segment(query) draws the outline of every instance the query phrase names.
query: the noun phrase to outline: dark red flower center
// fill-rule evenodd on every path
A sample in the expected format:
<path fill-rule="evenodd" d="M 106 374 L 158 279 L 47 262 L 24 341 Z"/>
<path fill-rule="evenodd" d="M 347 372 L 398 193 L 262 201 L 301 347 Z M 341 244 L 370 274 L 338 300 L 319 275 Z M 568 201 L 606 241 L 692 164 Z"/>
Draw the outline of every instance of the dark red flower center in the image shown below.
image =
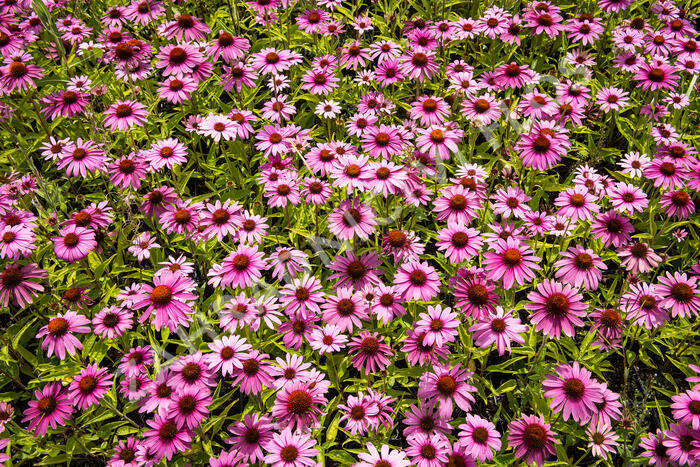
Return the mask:
<path fill-rule="evenodd" d="M 158 285 L 152 290 L 151 295 L 151 300 L 154 305 L 161 307 L 167 305 L 171 302 L 173 293 L 171 288 L 167 286 L 163 285 Z"/>
<path fill-rule="evenodd" d="M 573 258 L 574 264 L 578 269 L 586 271 L 593 267 L 593 259 L 590 254 L 584 253 L 580 253 Z"/>
<path fill-rule="evenodd" d="M 582 194 L 578 193 L 575 194 L 570 197 L 570 204 L 575 207 L 580 207 L 584 206 L 585 202 L 585 198 Z"/>
<path fill-rule="evenodd" d="M 518 249 L 514 248 L 509 248 L 504 251 L 502 257 L 505 264 L 512 267 L 517 265 L 521 263 L 522 259 L 522 254 Z"/>
<path fill-rule="evenodd" d="M 116 107 L 115 112 L 116 116 L 119 118 L 125 118 L 131 116 L 133 112 L 132 108 L 129 105 L 125 104 L 121 104 Z"/>
<path fill-rule="evenodd" d="M 92 376 L 83 376 L 80 380 L 79 385 L 79 389 L 82 394 L 90 394 L 97 388 L 98 384 L 98 379 Z"/>
<path fill-rule="evenodd" d="M 233 264 L 236 270 L 240 271 L 244 271 L 249 267 L 250 263 L 250 259 L 247 255 L 243 254 L 237 254 L 233 259 Z"/>
<path fill-rule="evenodd" d="M 564 295 L 560 293 L 554 293 L 548 297 L 545 302 L 545 308 L 548 314 L 557 317 L 562 317 L 566 316 L 569 311 L 569 307 L 570 303 L 568 298 Z"/>
<path fill-rule="evenodd" d="M 173 440 L 176 436 L 178 431 L 176 424 L 172 421 L 167 421 L 160 427 L 158 433 L 161 440 L 168 442 Z"/>
<path fill-rule="evenodd" d="M 379 342 L 376 338 L 370 336 L 365 338 L 364 338 L 360 345 L 360 348 L 362 352 L 368 355 L 374 355 L 378 352 L 380 347 Z"/>
<path fill-rule="evenodd" d="M 665 73 L 662 69 L 658 68 L 654 68 L 648 71 L 648 77 L 650 81 L 657 83 L 663 82 L 665 78 Z"/>
<path fill-rule="evenodd" d="M 694 292 L 688 284 L 684 283 L 675 283 L 670 289 L 670 293 L 673 298 L 678 302 L 682 304 L 686 304 L 691 302 L 694 297 Z"/>
<path fill-rule="evenodd" d="M 288 445 L 281 449 L 279 456 L 282 460 L 286 462 L 292 462 L 298 458 L 298 449 L 294 446 Z"/>
<path fill-rule="evenodd" d="M 419 53 L 414 54 L 411 61 L 414 66 L 421 68 L 421 67 L 425 67 L 428 63 L 429 60 L 427 55 L 423 53 L 419 52 Z"/>
<path fill-rule="evenodd" d="M 234 41 L 234 39 L 232 35 L 226 32 L 224 32 L 219 35 L 218 42 L 219 46 L 223 47 L 227 47 L 232 45 Z"/>
<path fill-rule="evenodd" d="M 493 332 L 500 333 L 504 332 L 506 329 L 506 323 L 504 319 L 500 318 L 496 318 L 491 321 L 491 329 Z"/>
<path fill-rule="evenodd" d="M 243 363 L 243 370 L 246 375 L 251 376 L 255 375 L 259 372 L 260 366 L 257 360 L 253 358 L 252 358 L 245 360 Z"/>
<path fill-rule="evenodd" d="M 607 328 L 613 329 L 618 328 L 621 323 L 621 317 L 618 311 L 614 309 L 605 309 L 601 314 L 600 319 L 601 325 Z"/>
<path fill-rule="evenodd" d="M 291 392 L 288 397 L 287 402 L 287 407 L 290 412 L 296 415 L 302 415 L 307 414 L 310 410 L 312 406 L 312 397 L 307 391 L 298 389 Z"/>
<path fill-rule="evenodd" d="M 199 365 L 191 362 L 186 364 L 181 370 L 181 374 L 184 379 L 189 382 L 196 382 L 200 378 L 201 374 L 201 369 Z"/>
<path fill-rule="evenodd" d="M 174 47 L 169 53 L 169 59 L 171 63 L 178 65 L 183 63 L 187 60 L 188 56 L 187 51 L 180 47 Z"/>
<path fill-rule="evenodd" d="M 40 399 L 37 405 L 38 411 L 44 416 L 48 416 L 56 410 L 57 406 L 57 401 L 52 397 L 48 396 Z"/>
<path fill-rule="evenodd" d="M 446 396 L 450 396 L 455 393 L 457 387 L 457 383 L 454 377 L 447 375 L 442 375 L 437 381 L 437 389 L 442 395 Z"/>
<path fill-rule="evenodd" d="M 467 297 L 470 303 L 476 306 L 481 306 L 485 305 L 488 301 L 489 296 L 488 289 L 484 285 L 480 284 L 472 284 L 467 291 Z"/>
<path fill-rule="evenodd" d="M 564 384 L 563 389 L 565 393 L 568 398 L 578 400 L 584 395 L 585 391 L 585 385 L 580 379 L 576 378 L 568 378 Z"/>
<path fill-rule="evenodd" d="M 27 74 L 28 70 L 27 66 L 23 63 L 18 61 L 13 61 L 8 68 L 8 74 L 13 78 L 17 79 L 21 78 Z"/>
<path fill-rule="evenodd" d="M 472 435 L 473 440 L 480 444 L 486 443 L 489 437 L 488 431 L 486 428 L 482 427 L 478 427 L 473 430 Z"/>
<path fill-rule="evenodd" d="M 177 20 L 177 23 L 180 28 L 185 29 L 189 29 L 195 26 L 195 21 L 190 15 L 186 14 L 182 14 Z"/>
<path fill-rule="evenodd" d="M 523 433 L 523 440 L 526 445 L 530 448 L 537 449 L 541 449 L 546 445 L 547 441 L 547 433 L 544 427 L 538 424 L 533 423 L 527 425 Z"/>

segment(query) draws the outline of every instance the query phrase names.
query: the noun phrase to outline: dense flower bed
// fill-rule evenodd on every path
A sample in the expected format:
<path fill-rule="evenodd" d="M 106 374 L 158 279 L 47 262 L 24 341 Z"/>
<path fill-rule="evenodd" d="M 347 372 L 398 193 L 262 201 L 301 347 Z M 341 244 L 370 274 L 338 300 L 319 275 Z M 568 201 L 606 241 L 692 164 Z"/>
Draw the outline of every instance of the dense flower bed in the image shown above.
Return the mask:
<path fill-rule="evenodd" d="M 4 0 L 0 5 L 0 133 L 2 140 L 0 203 L 0 465 L 149 466 L 153 465 L 421 467 L 491 465 L 694 465 L 700 462 L 700 376 L 698 334 L 700 251 L 697 75 L 700 68 L 696 12 L 675 1 L 522 2 L 274 0 L 86 2 L 57 0 Z"/>

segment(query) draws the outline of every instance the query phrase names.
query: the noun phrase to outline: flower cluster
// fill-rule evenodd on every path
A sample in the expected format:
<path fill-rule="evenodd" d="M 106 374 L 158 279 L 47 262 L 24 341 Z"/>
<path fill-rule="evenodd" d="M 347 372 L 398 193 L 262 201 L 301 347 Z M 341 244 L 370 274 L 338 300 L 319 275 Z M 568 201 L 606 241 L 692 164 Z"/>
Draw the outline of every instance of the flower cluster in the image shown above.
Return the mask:
<path fill-rule="evenodd" d="M 0 358 L 0 462 L 126 466 L 157 465 L 423 467 L 565 463 L 692 465 L 700 464 L 700 322 L 700 161 L 697 156 L 700 55 L 697 13 L 672 0 L 549 1 L 426 5 L 415 1 L 342 3 L 338 0 L 297 0 L 88 2 L 9 0 L 0 4 L 0 135 L 4 147 L 0 165 Z"/>

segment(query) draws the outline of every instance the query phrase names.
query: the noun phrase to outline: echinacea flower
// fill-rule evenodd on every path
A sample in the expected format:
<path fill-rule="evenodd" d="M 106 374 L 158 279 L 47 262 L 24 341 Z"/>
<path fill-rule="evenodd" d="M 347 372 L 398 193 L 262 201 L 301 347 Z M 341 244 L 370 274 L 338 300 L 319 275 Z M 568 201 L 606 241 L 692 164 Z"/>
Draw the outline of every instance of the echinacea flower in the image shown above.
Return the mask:
<path fill-rule="evenodd" d="M 322 385 L 310 384 L 306 382 L 297 381 L 287 384 L 278 391 L 276 400 L 272 410 L 272 414 L 278 421 L 280 425 L 293 431 L 306 431 L 310 428 L 315 428 L 319 426 L 319 416 L 323 415 L 323 407 L 327 402 L 327 398 L 323 395 L 326 391 Z"/>
<path fill-rule="evenodd" d="M 285 430 L 280 433 L 274 433 L 271 440 L 266 443 L 265 449 L 268 453 L 263 460 L 267 465 L 274 467 L 297 467 L 313 465 L 315 461 L 313 459 L 318 454 L 318 450 L 312 447 L 316 445 L 316 440 L 312 438 L 310 434 L 295 432 L 289 430 Z"/>
<path fill-rule="evenodd" d="M 693 390 L 689 390 L 682 393 L 671 397 L 672 402 L 671 407 L 674 418 L 680 423 L 690 424 L 694 430 L 700 429 L 700 391 Z"/>
<path fill-rule="evenodd" d="M 554 444 L 559 442 L 555 439 L 555 434 L 551 429 L 551 424 L 545 423 L 544 416 L 524 415 L 508 424 L 509 430 L 508 445 L 514 448 L 516 458 L 524 459 L 528 464 L 533 462 L 540 466 L 544 463 L 547 458 L 556 453 Z"/>
<path fill-rule="evenodd" d="M 532 312 L 530 319 L 535 325 L 535 330 L 544 332 L 548 336 L 559 339 L 562 333 L 567 336 L 572 337 L 576 334 L 575 326 L 584 326 L 581 318 L 586 315 L 587 304 L 583 300 L 582 295 L 575 289 L 569 285 L 564 285 L 558 282 L 550 280 L 545 280 L 537 285 L 537 290 L 529 293 L 527 298 L 532 302 L 525 305 L 526 309 Z"/>
<path fill-rule="evenodd" d="M 524 337 L 520 334 L 527 332 L 528 326 L 522 325 L 520 319 L 512 316 L 512 311 L 506 312 L 502 307 L 498 306 L 495 311 L 479 318 L 477 323 L 471 326 L 468 330 L 473 333 L 474 343 L 481 348 L 487 348 L 495 343 L 499 355 L 503 355 L 506 350 L 511 353 L 511 341 L 521 344 L 525 343 Z"/>
<path fill-rule="evenodd" d="M 269 355 L 263 354 L 254 349 L 252 349 L 245 354 L 241 356 L 238 362 L 235 362 L 237 368 L 235 374 L 234 385 L 240 384 L 241 391 L 246 394 L 259 394 L 262 390 L 263 386 L 271 387 L 273 380 L 269 372 L 270 368 L 270 364 L 265 360 Z"/>
<path fill-rule="evenodd" d="M 673 273 L 668 272 L 663 276 L 658 277 L 659 284 L 656 287 L 656 292 L 664 299 L 658 304 L 671 312 L 672 317 L 680 316 L 689 318 L 697 315 L 700 311 L 700 297 L 698 294 L 697 277 L 693 276 L 689 277 L 684 273 L 675 272 Z"/>
<path fill-rule="evenodd" d="M 179 391 L 187 389 L 202 389 L 207 393 L 211 387 L 216 385 L 213 372 L 209 364 L 207 357 L 201 351 L 180 357 L 169 367 L 171 372 L 170 384 Z"/>
<path fill-rule="evenodd" d="M 86 333 L 90 332 L 90 321 L 84 316 L 73 311 L 69 311 L 64 314 L 59 314 L 55 317 L 51 319 L 47 325 L 42 327 L 35 337 L 39 338 L 44 337 L 42 344 L 42 348 L 47 351 L 48 358 L 55 353 L 60 360 L 65 360 L 66 354 L 75 355 L 76 350 L 82 349 L 82 344 L 73 333 Z"/>
<path fill-rule="evenodd" d="M 581 368 L 578 362 L 574 362 L 572 366 L 567 364 L 562 364 L 556 367 L 554 374 L 548 374 L 543 383 L 544 397 L 552 399 L 550 406 L 555 413 L 562 411 L 564 421 L 570 418 L 582 424 L 587 423 L 596 409 L 595 404 L 604 401 L 599 384 L 585 368 Z"/>
<path fill-rule="evenodd" d="M 444 308 L 439 304 L 435 306 L 429 305 L 427 313 L 421 313 L 418 320 L 414 325 L 415 332 L 420 333 L 425 333 L 423 340 L 423 345 L 436 345 L 440 347 L 449 342 L 453 342 L 458 334 L 457 329 L 460 323 L 458 319 L 458 315 L 448 307 Z"/>
<path fill-rule="evenodd" d="M 352 359 L 352 363 L 354 367 L 368 374 L 383 370 L 391 363 L 388 357 L 393 356 L 393 352 L 390 346 L 384 343 L 382 338 L 376 333 L 365 331 L 361 331 L 357 336 L 352 338 L 349 345 L 349 354 L 353 355 Z"/>
<path fill-rule="evenodd" d="M 361 239 L 367 239 L 375 229 L 376 221 L 376 216 L 374 211 L 370 205 L 362 203 L 356 198 L 353 201 L 345 200 L 341 202 L 339 208 L 335 209 L 328 217 L 328 225 L 330 232 L 342 240 L 351 240 L 356 236 Z"/>
<path fill-rule="evenodd" d="M 441 287 L 439 276 L 435 268 L 426 262 L 411 261 L 400 265 L 396 272 L 394 279 L 394 284 L 397 290 L 405 300 L 419 300 L 428 301 L 437 296 Z"/>
<path fill-rule="evenodd" d="M 496 429 L 494 424 L 484 418 L 467 413 L 464 424 L 459 425 L 459 443 L 477 460 L 481 462 L 489 461 L 493 459 L 494 451 L 497 452 L 501 449 L 501 441 L 499 432 Z"/>
<path fill-rule="evenodd" d="M 150 248 L 158 248 L 161 246 L 155 241 L 156 239 L 148 232 L 143 232 L 135 238 L 132 244 L 128 249 L 139 261 L 150 258 Z"/>
<path fill-rule="evenodd" d="M 571 284 L 575 287 L 585 286 L 586 290 L 596 290 L 602 275 L 601 270 L 607 270 L 607 267 L 593 250 L 578 245 L 575 247 L 570 247 L 569 250 L 560 253 L 564 258 L 554 263 L 554 267 L 559 268 L 556 273 L 556 278 L 567 284 Z"/>
<path fill-rule="evenodd" d="M 143 441 L 144 445 L 152 449 L 155 454 L 154 456 L 156 461 L 160 460 L 165 456 L 168 461 L 178 452 L 183 452 L 189 449 L 192 439 L 191 432 L 185 428 L 178 428 L 175 421 L 159 414 L 155 414 L 154 419 L 145 421 L 150 428 L 143 433 L 144 440 Z"/>
<path fill-rule="evenodd" d="M 439 415 L 447 419 L 451 417 L 453 412 L 453 400 L 461 410 L 469 411 L 475 399 L 472 393 L 476 391 L 475 387 L 466 382 L 474 374 L 461 368 L 460 363 L 453 367 L 448 364 L 434 364 L 431 372 L 426 372 L 421 376 L 418 389 L 418 397 L 428 402 L 439 402 Z"/>
<path fill-rule="evenodd" d="M 491 246 L 496 252 L 488 252 L 484 253 L 484 257 L 483 264 L 486 270 L 486 278 L 492 280 L 503 280 L 503 287 L 508 290 L 515 284 L 522 285 L 526 282 L 529 282 L 535 278 L 534 270 L 541 270 L 540 266 L 536 263 L 542 259 L 532 254 L 531 248 L 512 237 L 509 237 L 505 240 L 499 239 Z"/>
<path fill-rule="evenodd" d="M 181 388 L 176 392 L 171 395 L 171 402 L 165 416 L 174 421 L 179 429 L 185 428 L 191 430 L 196 429 L 199 425 L 209 414 L 207 407 L 212 404 L 212 400 L 209 389 L 205 387 L 200 386 L 198 387 L 191 387 Z"/>
<path fill-rule="evenodd" d="M 666 452 L 669 458 L 670 464 L 676 463 L 679 465 L 693 465 L 698 442 L 700 441 L 700 431 L 690 428 L 684 424 L 672 424 L 665 433 L 665 437 L 662 444 L 666 448 Z"/>
<path fill-rule="evenodd" d="M 614 454 L 616 451 L 614 447 L 618 445 L 617 441 L 618 437 L 610 425 L 601 422 L 594 424 L 590 423 L 587 433 L 589 437 L 589 442 L 588 446 L 591 450 L 592 455 L 603 458 L 606 458 L 608 453 Z"/>
<path fill-rule="evenodd" d="M 267 415 L 260 415 L 254 413 L 245 415 L 242 421 L 238 421 L 228 428 L 234 436 L 226 440 L 231 445 L 245 458 L 252 463 L 258 460 L 263 461 L 264 455 L 262 451 L 262 447 L 267 445 L 273 438 L 273 426 L 271 418 Z"/>
<path fill-rule="evenodd" d="M 191 301 L 197 298 L 192 292 L 196 286 L 192 280 L 180 274 L 169 271 L 165 271 L 153 280 L 154 285 L 143 284 L 139 293 L 134 299 L 134 308 L 146 308 L 138 322 L 145 323 L 151 315 L 155 314 L 154 324 L 157 330 L 167 326 L 172 333 L 180 326 L 188 327 L 191 319 L 188 315 L 192 310 Z"/>
<path fill-rule="evenodd" d="M 323 313 L 322 318 L 325 323 L 336 325 L 341 332 L 352 332 L 354 327 L 363 328 L 363 321 L 369 321 L 369 316 L 368 309 L 361 297 L 360 292 L 355 292 L 350 288 L 340 287 L 335 290 L 335 295 L 326 295 L 326 301 L 322 306 Z"/>
<path fill-rule="evenodd" d="M 29 422 L 28 431 L 34 431 L 34 437 L 43 437 L 46 433 L 49 426 L 54 429 L 60 426 L 65 426 L 66 422 L 70 419 L 74 409 L 68 392 L 62 389 L 60 382 L 52 382 L 47 384 L 40 390 L 36 390 L 34 393 L 35 400 L 29 401 L 28 406 L 24 413 L 25 416 L 21 422 Z"/>
<path fill-rule="evenodd" d="M 392 449 L 386 444 L 382 445 L 379 451 L 371 442 L 368 442 L 366 446 L 367 452 L 362 452 L 357 455 L 360 460 L 354 467 L 376 467 L 378 463 L 382 467 L 408 467 L 412 464 L 408 459 L 403 451 Z"/>
<path fill-rule="evenodd" d="M 408 447 L 406 449 L 406 453 L 414 464 L 418 467 L 440 467 L 448 463 L 449 442 L 447 438 L 440 434 L 434 434 L 432 437 L 422 433 L 417 433 L 407 440 Z"/>
<path fill-rule="evenodd" d="M 633 274 L 642 273 L 646 273 L 657 266 L 661 261 L 661 257 L 646 243 L 638 242 L 640 243 L 632 243 L 618 249 L 617 253 L 621 260 L 621 266 L 623 266 Z"/>
<path fill-rule="evenodd" d="M 110 131 L 114 131 L 118 130 L 125 131 L 134 126 L 143 126 L 149 113 L 144 105 L 137 101 L 118 101 L 105 111 L 105 118 L 104 123 Z"/>
<path fill-rule="evenodd" d="M 95 364 L 86 366 L 80 373 L 70 384 L 68 390 L 69 395 L 76 408 L 81 409 L 85 409 L 92 405 L 99 404 L 100 401 L 110 389 L 112 385 L 112 376 L 106 368 L 98 368 Z"/>

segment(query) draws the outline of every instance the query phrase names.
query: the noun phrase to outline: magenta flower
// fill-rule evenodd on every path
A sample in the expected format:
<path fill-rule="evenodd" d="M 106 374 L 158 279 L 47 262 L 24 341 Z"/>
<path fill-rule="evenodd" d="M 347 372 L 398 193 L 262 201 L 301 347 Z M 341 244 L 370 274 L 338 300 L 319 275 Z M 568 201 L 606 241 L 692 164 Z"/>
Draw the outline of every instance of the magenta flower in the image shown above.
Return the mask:
<path fill-rule="evenodd" d="M 433 364 L 433 372 L 426 372 L 421 376 L 418 389 L 418 397 L 429 403 L 439 402 L 439 413 L 441 417 L 448 419 L 452 417 L 453 411 L 453 400 L 459 408 L 468 412 L 475 399 L 472 393 L 478 389 L 466 382 L 473 374 L 473 373 L 460 368 L 460 363 L 453 367 L 448 364 Z"/>
<path fill-rule="evenodd" d="M 59 313 L 56 317 L 51 319 L 47 325 L 42 327 L 36 336 L 37 338 L 44 337 L 42 344 L 42 348 L 47 351 L 48 358 L 55 353 L 60 360 L 65 360 L 66 354 L 75 355 L 76 350 L 82 349 L 82 344 L 73 333 L 88 333 L 91 331 L 89 326 L 90 322 L 87 318 L 73 311 L 69 311 L 64 314 Z"/>
<path fill-rule="evenodd" d="M 144 441 L 144 445 L 152 450 L 156 461 L 161 459 L 165 456 L 168 461 L 172 458 L 174 454 L 188 450 L 192 440 L 192 435 L 190 431 L 184 428 L 178 428 L 176 422 L 160 415 L 156 414 L 153 420 L 147 420 L 147 424 L 150 428 L 143 433 Z"/>
<path fill-rule="evenodd" d="M 98 403 L 111 388 L 112 384 L 112 376 L 106 368 L 98 368 L 95 364 L 86 366 L 80 373 L 70 384 L 68 390 L 69 396 L 74 402 L 75 407 L 79 409 L 85 409 Z"/>
<path fill-rule="evenodd" d="M 512 288 L 514 284 L 522 285 L 533 280 L 535 276 L 534 270 L 539 270 L 542 268 L 536 263 L 542 259 L 532 254 L 529 246 L 524 244 L 512 237 L 508 237 L 506 240 L 498 239 L 492 246 L 495 252 L 488 252 L 484 253 L 484 257 L 483 264 L 486 269 L 486 278 L 492 280 L 503 280 L 503 286 L 506 290 Z"/>
<path fill-rule="evenodd" d="M 599 422 L 595 424 L 591 423 L 587 431 L 589 438 L 589 442 L 588 446 L 591 450 L 592 455 L 603 458 L 606 458 L 608 453 L 615 455 L 616 451 L 615 446 L 619 445 L 616 440 L 620 438 L 609 424 Z"/>
<path fill-rule="evenodd" d="M 484 418 L 467 413 L 464 424 L 459 425 L 459 443 L 476 459 L 481 462 L 489 461 L 493 459 L 494 451 L 497 452 L 501 449 L 501 437 L 494 424 Z"/>
<path fill-rule="evenodd" d="M 700 391 L 693 390 L 689 390 L 685 392 L 671 397 L 672 402 L 671 407 L 674 418 L 680 423 L 690 424 L 694 430 L 700 429 Z"/>
<path fill-rule="evenodd" d="M 389 345 L 385 344 L 378 334 L 366 331 L 360 331 L 358 336 L 352 338 L 349 345 L 350 349 L 349 354 L 353 355 L 352 359 L 352 363 L 355 368 L 369 374 L 384 370 L 390 363 L 389 359 L 394 353 Z"/>
<path fill-rule="evenodd" d="M 271 418 L 267 415 L 259 415 L 255 413 L 245 415 L 242 421 L 235 422 L 228 430 L 234 435 L 226 441 L 251 463 L 257 460 L 263 461 L 264 455 L 262 451 L 262 447 L 267 445 L 273 438 L 273 426 Z"/>
<path fill-rule="evenodd" d="M 557 339 L 561 337 L 562 331 L 566 336 L 573 337 L 576 332 L 574 326 L 584 326 L 581 318 L 585 316 L 588 305 L 582 300 L 583 296 L 572 287 L 550 280 L 546 280 L 537 285 L 537 290 L 529 293 L 527 298 L 532 302 L 525 305 L 526 309 L 532 311 L 530 319 L 535 325 L 535 330 L 543 332 L 547 335 Z"/>
<path fill-rule="evenodd" d="M 528 326 L 522 325 L 520 319 L 512 316 L 512 310 L 506 313 L 502 307 L 498 306 L 493 313 L 478 319 L 478 322 L 470 327 L 469 331 L 473 333 L 473 337 L 476 345 L 482 348 L 487 348 L 495 342 L 497 350 L 499 355 L 503 355 L 507 349 L 511 353 L 511 341 L 521 344 L 525 343 L 524 337 L 520 335 L 528 331 Z"/>
<path fill-rule="evenodd" d="M 411 261 L 411 262 L 401 264 L 397 270 L 394 279 L 394 285 L 405 300 L 418 300 L 429 301 L 438 295 L 441 287 L 440 279 L 438 273 L 431 265 L 426 262 Z"/>
<path fill-rule="evenodd" d="M 240 383 L 240 390 L 246 394 L 259 394 L 262 390 L 263 386 L 268 387 L 272 387 L 273 379 L 270 373 L 270 364 L 264 360 L 268 358 L 268 354 L 263 354 L 254 349 L 241 356 L 236 365 L 237 369 L 233 383 L 235 385 Z"/>
<path fill-rule="evenodd" d="M 318 453 L 317 449 L 313 448 L 316 444 L 316 440 L 312 438 L 310 434 L 299 433 L 295 433 L 289 430 L 285 430 L 280 433 L 274 433 L 271 440 L 266 443 L 265 449 L 268 453 L 263 459 L 266 464 L 275 467 L 306 466 L 314 465 L 314 459 Z"/>
<path fill-rule="evenodd" d="M 25 410 L 22 422 L 29 422 L 28 431 L 34 431 L 34 437 L 41 437 L 46 434 L 49 426 L 54 429 L 64 425 L 70 419 L 73 412 L 73 405 L 69 398 L 67 391 L 62 390 L 60 382 L 52 382 L 47 384 L 40 390 L 35 390 L 34 395 L 35 400 L 28 402 L 29 407 Z"/>
<path fill-rule="evenodd" d="M 415 332 L 420 333 L 424 333 L 423 342 L 424 345 L 436 345 L 440 347 L 446 344 L 454 341 L 458 333 L 457 329 L 460 323 L 457 313 L 451 311 L 451 308 L 447 307 L 443 309 L 441 305 L 434 306 L 428 305 L 428 313 L 421 313 L 418 320 L 414 325 Z"/>
<path fill-rule="evenodd" d="M 587 423 L 596 409 L 596 404 L 604 401 L 600 385 L 585 368 L 581 368 L 578 362 L 574 362 L 572 366 L 564 364 L 557 366 L 554 374 L 549 374 L 543 382 L 544 397 L 554 399 L 550 402 L 550 406 L 555 413 L 563 411 L 563 417 L 565 421 L 571 418 L 581 424 Z"/>
<path fill-rule="evenodd" d="M 607 270 L 607 266 L 602 261 L 598 255 L 594 253 L 592 249 L 586 249 L 579 245 L 575 247 L 570 247 L 568 251 L 560 253 L 564 258 L 554 263 L 554 267 L 559 268 L 556 273 L 556 278 L 567 284 L 577 287 L 583 286 L 588 290 L 596 290 L 602 275 L 601 270 Z"/>
<path fill-rule="evenodd" d="M 328 217 L 328 225 L 330 232 L 339 238 L 345 240 L 351 240 L 356 236 L 361 239 L 366 240 L 374 231 L 376 224 L 376 214 L 370 205 L 362 203 L 356 198 L 353 201 L 345 200 L 341 202 L 339 208 L 334 210 Z"/>
<path fill-rule="evenodd" d="M 318 417 L 324 414 L 323 407 L 328 401 L 324 395 L 326 391 L 324 385 L 310 384 L 306 382 L 297 381 L 287 384 L 278 391 L 276 400 L 272 410 L 272 414 L 283 428 L 287 428 L 293 431 L 304 432 L 311 428 L 316 428 L 320 426 Z"/>
<path fill-rule="evenodd" d="M 228 287 L 236 288 L 240 287 L 243 288 L 251 286 L 261 278 L 261 272 L 267 268 L 267 263 L 264 259 L 264 253 L 259 251 L 257 246 L 251 246 L 241 245 L 238 249 L 234 251 L 226 257 L 220 265 L 215 265 L 208 273 L 210 284 L 223 288 Z"/>
<path fill-rule="evenodd" d="M 469 225 L 472 220 L 477 217 L 476 210 L 482 207 L 480 201 L 467 189 L 460 185 L 453 185 L 442 190 L 441 195 L 434 202 L 435 206 L 433 211 L 437 213 L 436 218 L 439 220 L 446 220 L 452 223 L 460 223 L 464 225 Z"/>
<path fill-rule="evenodd" d="M 35 264 L 31 264 L 22 266 L 18 264 L 8 263 L 0 273 L 0 302 L 5 308 L 11 303 L 23 308 L 32 303 L 34 297 L 44 290 L 44 287 L 29 279 L 43 279 L 47 277 L 47 273 Z"/>
<path fill-rule="evenodd" d="M 674 272 L 673 274 L 666 272 L 665 276 L 661 276 L 657 279 L 660 284 L 656 286 L 656 292 L 661 296 L 665 298 L 658 304 L 671 312 L 672 317 L 680 316 L 689 318 L 697 315 L 700 311 L 700 297 L 698 294 L 697 276 L 688 277 L 685 273 Z"/>
<path fill-rule="evenodd" d="M 352 333 L 354 327 L 363 328 L 363 321 L 369 321 L 369 316 L 368 309 L 359 292 L 355 292 L 350 288 L 341 287 L 336 289 L 336 295 L 326 295 L 326 302 L 322 305 L 323 313 L 322 318 L 325 323 L 336 325 L 342 333 L 348 331 Z"/>
<path fill-rule="evenodd" d="M 192 293 L 196 284 L 190 279 L 180 274 L 169 271 L 165 271 L 153 280 L 154 285 L 143 284 L 140 291 L 134 298 L 134 308 L 146 308 L 139 320 L 140 324 L 146 322 L 151 315 L 155 314 L 154 324 L 157 330 L 167 327 L 171 332 L 175 332 L 178 326 L 188 327 L 191 320 L 188 314 L 193 312 L 191 302 L 198 297 Z"/>
<path fill-rule="evenodd" d="M 105 117 L 104 124 L 112 131 L 125 131 L 134 126 L 143 126 L 149 113 L 144 105 L 136 101 L 119 100 L 105 111 Z"/>
<path fill-rule="evenodd" d="M 196 429 L 199 425 L 209 414 L 207 407 L 212 404 L 212 399 L 209 388 L 200 386 L 198 387 L 189 387 L 182 389 L 171 395 L 171 401 L 166 415 L 169 419 L 174 420 L 179 430 L 185 428 L 191 430 Z"/>
<path fill-rule="evenodd" d="M 532 415 L 525 415 L 520 418 L 513 421 L 509 424 L 509 430 L 508 445 L 514 448 L 516 457 L 524 460 L 528 463 L 534 462 L 539 466 L 543 465 L 547 458 L 556 452 L 553 444 L 559 443 L 555 438 L 550 424 L 545 423 L 544 417 Z"/>

